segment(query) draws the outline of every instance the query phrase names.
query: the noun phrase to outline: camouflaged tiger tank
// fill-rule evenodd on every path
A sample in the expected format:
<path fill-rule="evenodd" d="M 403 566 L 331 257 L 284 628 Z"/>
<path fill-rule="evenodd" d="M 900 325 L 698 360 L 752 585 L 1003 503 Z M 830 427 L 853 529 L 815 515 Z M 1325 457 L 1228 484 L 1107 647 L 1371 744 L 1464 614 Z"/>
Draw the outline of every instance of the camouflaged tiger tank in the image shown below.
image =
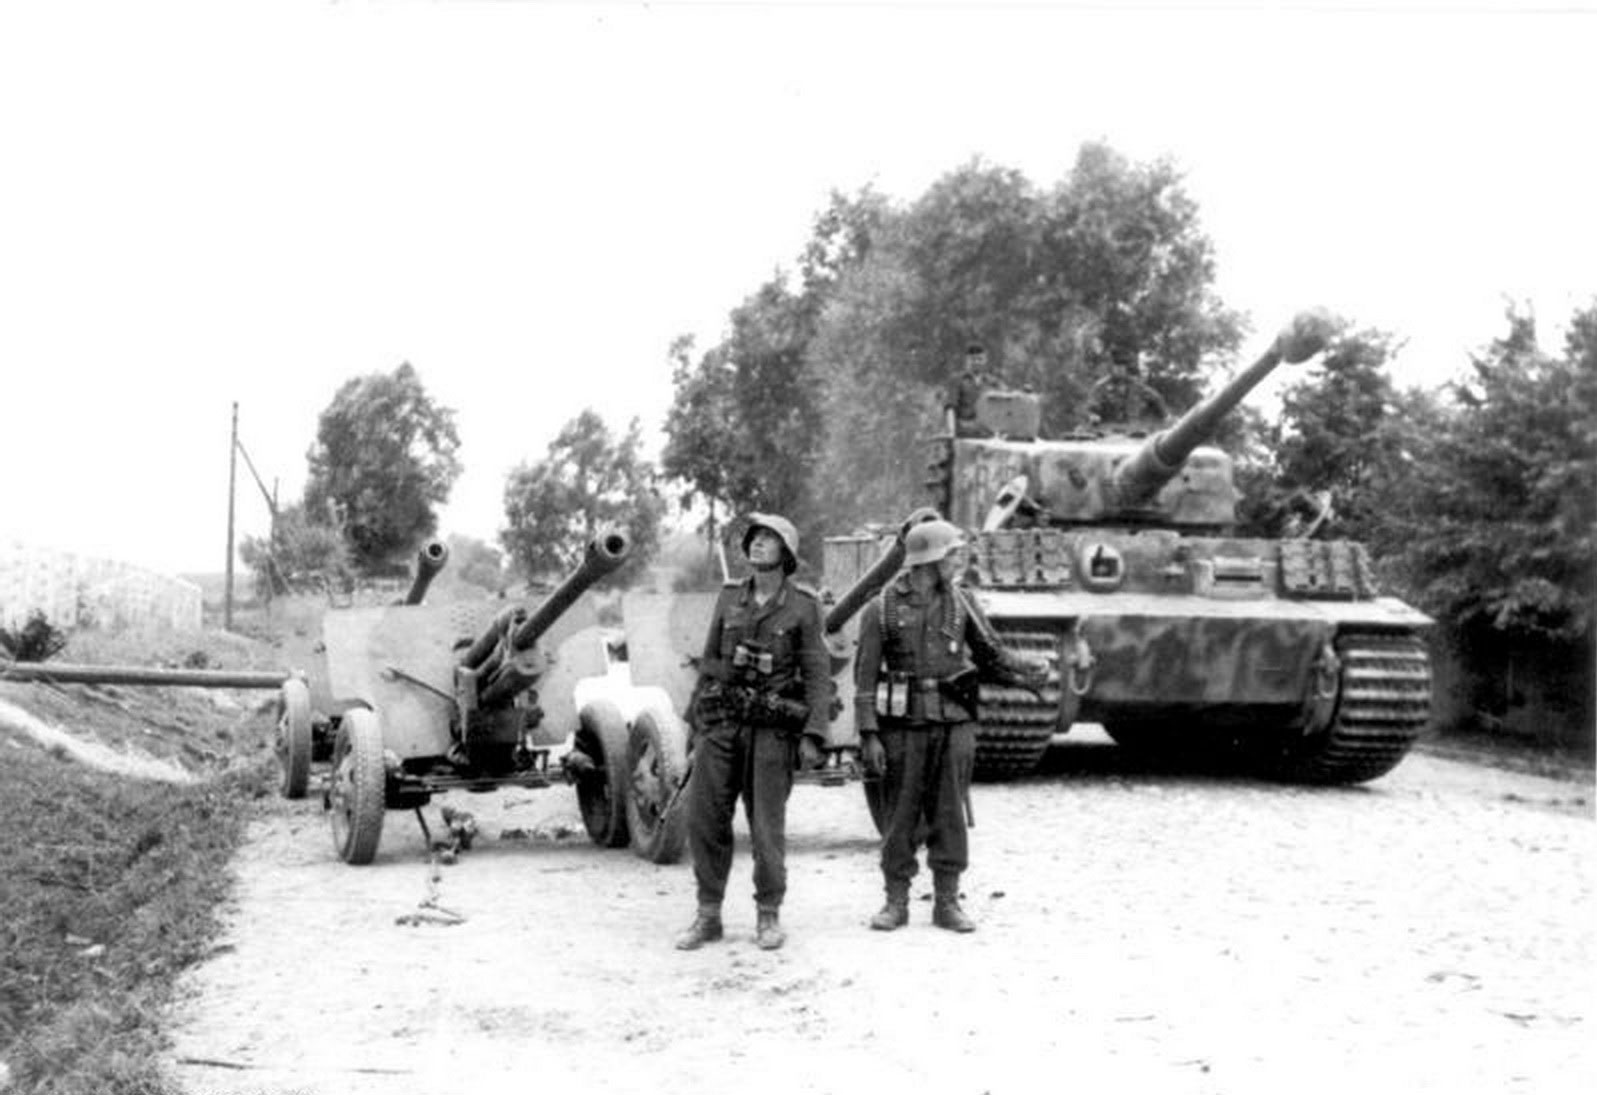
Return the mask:
<path fill-rule="evenodd" d="M 1007 643 L 1054 655 L 1057 670 L 1042 700 L 1022 691 L 983 685 L 976 774 L 989 779 L 1021 775 L 1035 767 L 1053 737 L 1078 722 L 1098 722 L 1120 744 L 1156 751 L 1221 751 L 1276 778 L 1313 783 L 1357 783 L 1384 775 L 1404 757 L 1430 718 L 1431 671 L 1422 633 L 1432 621 L 1399 600 L 1381 595 L 1364 545 L 1346 540 L 1238 538 L 1232 535 L 1237 497 L 1230 456 L 1206 443 L 1226 415 L 1281 362 L 1301 363 L 1323 350 L 1331 328 L 1323 314 L 1299 315 L 1258 360 L 1164 430 L 1145 432 L 1106 430 L 1051 440 L 1039 439 L 1040 401 L 1029 392 L 983 391 L 962 422 L 950 408 L 947 435 L 933 439 L 933 504 L 968 532 L 968 584 Z"/>

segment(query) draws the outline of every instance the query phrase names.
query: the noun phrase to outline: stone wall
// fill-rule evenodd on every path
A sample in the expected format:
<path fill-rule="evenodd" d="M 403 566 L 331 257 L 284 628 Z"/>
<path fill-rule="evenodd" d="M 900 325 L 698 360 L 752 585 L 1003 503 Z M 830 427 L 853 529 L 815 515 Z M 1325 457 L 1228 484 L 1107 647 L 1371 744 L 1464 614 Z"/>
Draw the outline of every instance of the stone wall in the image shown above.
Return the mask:
<path fill-rule="evenodd" d="M 202 597 L 200 587 L 191 582 L 118 561 L 83 556 L 74 553 L 28 545 L 16 540 L 0 540 L 0 626 L 16 628 L 37 610 L 59 628 L 92 627 L 115 629 L 130 627 L 197 629 L 201 626 Z"/>

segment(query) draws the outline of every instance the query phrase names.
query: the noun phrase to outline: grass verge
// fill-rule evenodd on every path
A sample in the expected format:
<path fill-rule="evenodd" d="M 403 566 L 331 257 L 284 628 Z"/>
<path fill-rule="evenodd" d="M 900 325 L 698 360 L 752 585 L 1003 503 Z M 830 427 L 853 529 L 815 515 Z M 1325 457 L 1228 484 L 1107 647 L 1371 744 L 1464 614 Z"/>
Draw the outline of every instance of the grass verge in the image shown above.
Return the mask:
<path fill-rule="evenodd" d="M 228 861 L 242 838 L 251 802 L 267 792 L 269 770 L 258 764 L 185 787 L 136 781 L 92 770 L 28 746 L 0 740 L 0 880 L 0 1061 L 9 1066 L 13 1089 L 51 1095 L 142 1095 L 167 1091 L 160 1069 L 161 1019 L 181 970 L 207 956 L 218 928 L 217 909 L 229 886 Z"/>

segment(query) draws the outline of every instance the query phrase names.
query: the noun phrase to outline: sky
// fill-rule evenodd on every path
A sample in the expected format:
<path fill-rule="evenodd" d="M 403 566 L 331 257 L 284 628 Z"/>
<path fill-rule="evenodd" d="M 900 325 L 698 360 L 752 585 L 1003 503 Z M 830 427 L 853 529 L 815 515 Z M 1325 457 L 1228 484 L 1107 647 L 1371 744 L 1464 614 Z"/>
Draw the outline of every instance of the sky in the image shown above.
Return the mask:
<path fill-rule="evenodd" d="M 496 540 L 507 472 L 542 456 L 561 426 L 590 405 L 618 432 L 636 415 L 655 448 L 671 396 L 668 347 L 679 334 L 713 346 L 737 303 L 780 269 L 791 269 L 829 192 L 870 186 L 903 204 L 973 157 L 1021 171 L 1041 188 L 1063 179 L 1083 141 L 1102 140 L 1135 160 L 1174 159 L 1216 249 L 1218 294 L 1253 320 L 1250 358 L 1295 310 L 1316 304 L 1408 339 L 1392 370 L 1399 384 L 1441 384 L 1503 329 L 1510 300 L 1535 308 L 1547 349 L 1562 350 L 1561 323 L 1597 296 L 1597 189 L 1590 112 L 1597 95 L 1597 4 L 877 3 L 198 2 L 85 3 L 0 6 L 0 537 L 177 572 L 221 572 L 226 559 L 231 411 L 253 467 L 285 503 L 299 498 L 318 417 L 344 380 L 412 363 L 436 401 L 455 410 L 465 471 L 442 514 L 441 531 Z M 236 537 L 266 533 L 268 509 L 243 462 L 236 468 Z"/>

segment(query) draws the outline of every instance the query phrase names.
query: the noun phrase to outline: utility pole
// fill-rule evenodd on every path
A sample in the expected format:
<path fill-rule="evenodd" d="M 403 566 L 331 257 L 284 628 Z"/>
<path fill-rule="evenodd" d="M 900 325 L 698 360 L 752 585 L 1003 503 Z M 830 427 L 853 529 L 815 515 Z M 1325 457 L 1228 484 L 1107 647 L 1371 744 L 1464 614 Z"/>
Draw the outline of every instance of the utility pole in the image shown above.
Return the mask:
<path fill-rule="evenodd" d="M 230 446 L 226 569 L 224 604 L 224 630 L 232 631 L 234 576 L 235 489 L 238 442 L 238 405 L 236 401 L 232 405 L 232 420 Z"/>

